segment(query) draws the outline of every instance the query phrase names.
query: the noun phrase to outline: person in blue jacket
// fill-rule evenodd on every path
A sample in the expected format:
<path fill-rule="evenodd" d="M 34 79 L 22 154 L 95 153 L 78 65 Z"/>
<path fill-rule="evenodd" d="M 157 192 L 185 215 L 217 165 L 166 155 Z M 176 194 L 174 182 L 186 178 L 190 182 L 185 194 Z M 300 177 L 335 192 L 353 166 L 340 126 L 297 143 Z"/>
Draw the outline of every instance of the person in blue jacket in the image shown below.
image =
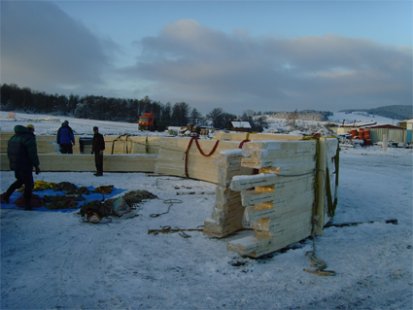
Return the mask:
<path fill-rule="evenodd" d="M 60 148 L 60 152 L 63 154 L 73 154 L 73 145 L 75 145 L 75 140 L 72 128 L 69 125 L 69 123 L 66 119 L 62 124 L 57 133 L 57 144 L 58 144 Z"/>

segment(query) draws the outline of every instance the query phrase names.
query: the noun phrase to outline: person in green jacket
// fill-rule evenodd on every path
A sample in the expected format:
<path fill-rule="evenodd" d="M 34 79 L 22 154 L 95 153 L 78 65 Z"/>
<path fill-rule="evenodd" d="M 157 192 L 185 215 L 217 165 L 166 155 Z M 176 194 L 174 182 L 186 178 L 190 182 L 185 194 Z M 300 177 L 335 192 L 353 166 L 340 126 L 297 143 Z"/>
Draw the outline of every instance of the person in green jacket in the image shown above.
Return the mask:
<path fill-rule="evenodd" d="M 37 150 L 36 139 L 34 133 L 34 128 L 28 128 L 17 124 L 14 128 L 15 134 L 9 139 L 7 152 L 9 160 L 10 168 L 15 174 L 16 181 L 10 185 L 6 192 L 1 195 L 1 202 L 8 203 L 11 195 L 17 189 L 24 185 L 24 193 L 23 195 L 25 203 L 25 210 L 31 210 L 31 200 L 34 183 L 32 172 L 34 166 L 36 174 L 40 174 L 39 161 Z"/>

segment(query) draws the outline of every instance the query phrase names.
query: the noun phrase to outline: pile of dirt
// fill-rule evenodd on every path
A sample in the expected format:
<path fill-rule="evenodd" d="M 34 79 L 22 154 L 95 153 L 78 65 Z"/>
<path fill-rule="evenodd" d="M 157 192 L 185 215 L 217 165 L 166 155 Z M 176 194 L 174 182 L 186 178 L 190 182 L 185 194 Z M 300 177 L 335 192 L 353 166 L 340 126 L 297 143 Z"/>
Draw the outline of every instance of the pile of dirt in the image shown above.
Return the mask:
<path fill-rule="evenodd" d="M 115 216 L 120 217 L 128 213 L 137 208 L 140 203 L 145 200 L 158 198 L 157 196 L 145 190 L 136 190 L 134 191 L 130 191 L 122 196 L 116 198 L 110 199 L 103 201 L 93 201 L 86 204 L 81 207 L 79 214 L 83 217 L 86 222 L 94 223 L 98 223 L 104 218 L 110 216 Z"/>
<path fill-rule="evenodd" d="M 133 191 L 130 191 L 126 193 L 123 197 L 123 198 L 128 205 L 132 208 L 133 208 L 135 204 L 138 204 L 145 200 L 158 198 L 157 196 L 145 190 L 137 190 Z"/>

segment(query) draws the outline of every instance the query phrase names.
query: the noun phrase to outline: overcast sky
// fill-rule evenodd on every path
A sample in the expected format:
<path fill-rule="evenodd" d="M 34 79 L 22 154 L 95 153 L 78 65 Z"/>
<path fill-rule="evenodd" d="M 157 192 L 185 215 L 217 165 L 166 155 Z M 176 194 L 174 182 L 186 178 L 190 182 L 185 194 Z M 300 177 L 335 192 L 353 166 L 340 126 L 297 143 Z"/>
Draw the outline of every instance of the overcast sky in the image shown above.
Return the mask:
<path fill-rule="evenodd" d="M 89 1 L 1 1 L 1 83 L 12 83 L 38 91 L 61 94 L 96 95 L 125 98 L 142 98 L 147 96 L 162 103 L 186 102 L 204 114 L 219 106 L 229 113 L 240 114 L 246 110 L 263 111 L 288 111 L 308 109 L 337 111 L 347 108 L 366 108 L 398 104 L 412 104 L 412 83 L 413 1 L 333 1 Z"/>

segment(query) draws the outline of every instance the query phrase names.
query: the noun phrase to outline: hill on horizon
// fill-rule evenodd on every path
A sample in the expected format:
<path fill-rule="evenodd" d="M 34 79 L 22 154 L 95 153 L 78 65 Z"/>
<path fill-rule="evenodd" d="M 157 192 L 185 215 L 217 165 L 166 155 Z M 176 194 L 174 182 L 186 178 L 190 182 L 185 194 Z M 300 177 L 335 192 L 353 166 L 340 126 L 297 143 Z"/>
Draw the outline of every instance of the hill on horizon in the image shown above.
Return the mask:
<path fill-rule="evenodd" d="M 393 119 L 401 120 L 412 119 L 413 117 L 413 110 L 412 105 L 392 105 L 388 106 L 384 106 L 370 109 L 347 109 L 339 111 L 348 113 L 355 112 L 364 112 Z"/>

